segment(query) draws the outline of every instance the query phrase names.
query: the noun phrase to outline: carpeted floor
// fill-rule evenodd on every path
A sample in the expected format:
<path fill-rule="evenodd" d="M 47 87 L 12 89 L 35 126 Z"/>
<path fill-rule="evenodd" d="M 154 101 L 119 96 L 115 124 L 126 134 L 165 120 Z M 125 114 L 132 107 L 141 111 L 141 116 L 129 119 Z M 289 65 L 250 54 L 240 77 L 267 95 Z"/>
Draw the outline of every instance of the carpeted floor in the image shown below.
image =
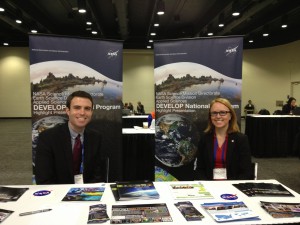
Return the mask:
<path fill-rule="evenodd" d="M 0 152 L 1 155 L 0 160 L 0 185 L 27 184 L 32 184 L 32 157 L 31 134 L 31 119 L 0 119 L 0 141 L 1 145 Z M 258 179 L 275 179 L 299 193 L 300 193 L 300 158 L 253 158 L 253 162 L 258 162 Z M 243 130 L 243 119 L 242 121 L 242 132 Z"/>

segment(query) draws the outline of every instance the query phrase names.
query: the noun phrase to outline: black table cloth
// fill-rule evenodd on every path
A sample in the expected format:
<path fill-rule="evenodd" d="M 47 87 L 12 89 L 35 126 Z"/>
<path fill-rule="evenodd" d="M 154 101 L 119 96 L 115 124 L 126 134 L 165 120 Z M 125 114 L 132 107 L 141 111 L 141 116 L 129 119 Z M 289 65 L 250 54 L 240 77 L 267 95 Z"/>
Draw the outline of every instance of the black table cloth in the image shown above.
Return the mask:
<path fill-rule="evenodd" d="M 245 133 L 248 137 L 253 157 L 280 157 L 295 156 L 299 156 L 300 148 L 296 137 L 299 137 L 300 129 L 300 116 L 284 116 L 276 115 L 278 116 L 270 115 L 272 116 L 246 115 Z"/>
<path fill-rule="evenodd" d="M 149 180 L 154 181 L 154 158 L 155 138 L 155 134 L 123 134 L 123 181 L 145 180 Z"/>

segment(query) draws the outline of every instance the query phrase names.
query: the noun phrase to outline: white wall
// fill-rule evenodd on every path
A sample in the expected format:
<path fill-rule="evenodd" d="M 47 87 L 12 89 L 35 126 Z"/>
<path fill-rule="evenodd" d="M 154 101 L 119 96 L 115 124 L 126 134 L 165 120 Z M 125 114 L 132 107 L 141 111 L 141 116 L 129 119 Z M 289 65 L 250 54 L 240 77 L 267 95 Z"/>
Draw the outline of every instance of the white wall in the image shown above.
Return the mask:
<path fill-rule="evenodd" d="M 0 50 L 0 117 L 31 117 L 31 106 L 30 102 L 31 96 L 30 90 L 29 63 L 29 53 L 28 48 L 22 48 L 2 47 Z"/>
<path fill-rule="evenodd" d="M 134 105 L 134 109 L 136 110 L 137 102 L 140 101 L 144 106 L 146 114 L 151 112 L 155 110 L 155 106 L 154 101 L 155 101 L 154 78 L 154 59 L 152 50 L 124 50 L 123 55 L 123 89 L 124 87 L 123 96 L 123 103 L 130 102 Z"/>
<path fill-rule="evenodd" d="M 262 108 L 267 108 L 271 113 L 280 108 L 275 106 L 276 100 L 287 101 L 286 96 L 290 94 L 291 90 L 291 82 L 296 81 L 300 81 L 300 40 L 289 44 L 275 47 L 251 50 L 244 50 L 243 65 L 242 107 L 247 104 L 248 99 L 252 100 L 258 110 Z M 14 48 L 0 47 L 0 117 L 31 117 L 29 66 L 29 52 L 28 48 Z M 141 101 L 144 104 L 146 112 L 151 112 L 154 108 L 154 79 L 153 75 L 154 62 L 152 50 L 123 50 L 123 102 L 132 102 L 136 108 L 137 101 Z M 298 101 L 300 104 L 300 96 L 294 96 Z"/>
<path fill-rule="evenodd" d="M 263 108 L 267 109 L 272 113 L 277 109 L 281 109 L 281 107 L 276 107 L 276 100 L 287 101 L 287 95 L 291 95 L 291 82 L 296 81 L 300 81 L 300 40 L 289 44 L 275 47 L 252 50 L 245 50 L 243 58 L 242 103 L 242 107 L 247 104 L 248 99 L 251 99 L 257 111 Z M 300 96 L 294 96 L 300 104 Z"/>

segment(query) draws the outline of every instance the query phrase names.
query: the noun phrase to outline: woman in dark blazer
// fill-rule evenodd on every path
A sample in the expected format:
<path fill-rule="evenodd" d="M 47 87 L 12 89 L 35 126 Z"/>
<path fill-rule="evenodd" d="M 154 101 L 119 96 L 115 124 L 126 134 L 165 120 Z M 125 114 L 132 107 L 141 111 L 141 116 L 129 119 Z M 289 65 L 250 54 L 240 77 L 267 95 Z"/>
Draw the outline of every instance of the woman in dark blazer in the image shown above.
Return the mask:
<path fill-rule="evenodd" d="M 197 164 L 195 172 L 195 180 L 243 180 L 253 179 L 251 161 L 251 153 L 247 136 L 241 133 L 240 132 L 235 112 L 228 100 L 223 98 L 217 98 L 211 102 L 208 117 L 208 125 L 200 139 L 198 147 Z"/>
<path fill-rule="evenodd" d="M 290 97 L 285 105 L 283 105 L 282 110 L 282 115 L 286 115 L 293 114 L 293 111 L 296 107 L 296 99 L 294 97 Z"/>

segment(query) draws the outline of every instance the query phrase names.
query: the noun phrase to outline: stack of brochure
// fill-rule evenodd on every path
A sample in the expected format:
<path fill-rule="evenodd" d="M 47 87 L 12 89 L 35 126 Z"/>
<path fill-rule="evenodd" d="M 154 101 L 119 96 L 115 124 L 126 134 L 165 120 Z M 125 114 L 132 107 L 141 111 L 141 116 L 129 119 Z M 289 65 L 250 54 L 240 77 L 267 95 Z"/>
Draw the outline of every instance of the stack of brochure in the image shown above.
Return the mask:
<path fill-rule="evenodd" d="M 157 199 L 160 197 L 152 181 L 137 181 L 135 182 L 118 182 L 115 184 L 111 184 L 111 188 L 114 195 L 116 201 L 128 200 L 139 199 Z"/>
<path fill-rule="evenodd" d="M 221 222 L 240 221 L 245 221 L 260 220 L 259 216 L 255 214 L 246 206 L 244 202 L 240 201 L 239 202 L 235 201 L 233 202 L 219 202 L 207 203 L 201 204 L 201 205 L 213 219 L 217 222 Z"/>

